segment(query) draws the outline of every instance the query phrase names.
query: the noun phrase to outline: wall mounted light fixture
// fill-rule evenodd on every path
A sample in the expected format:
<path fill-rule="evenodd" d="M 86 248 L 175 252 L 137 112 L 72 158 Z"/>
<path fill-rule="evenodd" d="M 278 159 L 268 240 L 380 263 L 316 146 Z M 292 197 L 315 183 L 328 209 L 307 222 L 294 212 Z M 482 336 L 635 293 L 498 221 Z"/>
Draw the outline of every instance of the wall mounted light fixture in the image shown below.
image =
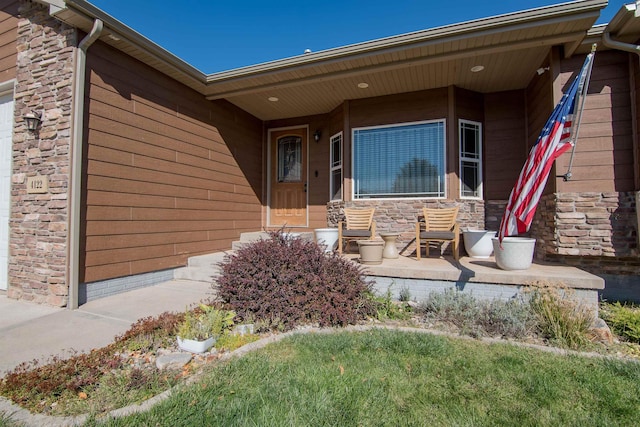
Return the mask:
<path fill-rule="evenodd" d="M 24 121 L 26 122 L 27 130 L 32 131 L 36 131 L 39 126 L 42 120 L 41 121 L 42 114 L 38 112 L 30 111 L 32 112 L 26 113 L 23 117 Z"/>
<path fill-rule="evenodd" d="M 319 141 L 321 137 L 321 132 L 318 130 L 316 130 L 313 135 L 314 139 L 316 143 L 319 142 Z"/>

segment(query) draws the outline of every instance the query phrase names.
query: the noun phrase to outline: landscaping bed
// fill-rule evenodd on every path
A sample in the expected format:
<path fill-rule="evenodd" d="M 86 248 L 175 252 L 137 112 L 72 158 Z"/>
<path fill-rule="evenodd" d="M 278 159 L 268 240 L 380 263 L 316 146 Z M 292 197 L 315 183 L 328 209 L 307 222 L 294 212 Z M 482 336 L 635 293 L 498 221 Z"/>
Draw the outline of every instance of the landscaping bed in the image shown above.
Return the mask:
<path fill-rule="evenodd" d="M 258 242 L 226 260 L 217 290 L 220 298 L 183 313 L 165 313 L 157 317 L 141 319 L 109 346 L 65 359 L 26 363 L 9 372 L 0 382 L 0 394 L 33 413 L 62 416 L 86 414 L 99 418 L 113 410 L 141 402 L 185 382 L 208 367 L 214 367 L 230 353 L 254 341 L 291 331 L 322 327 L 334 330 L 349 325 L 408 327 L 434 332 L 555 347 L 629 359 L 640 358 L 640 307 L 602 303 L 600 313 L 612 326 L 612 332 L 605 323 L 593 323 L 593 314 L 567 295 L 568 290 L 542 283 L 532 284 L 527 298 L 509 301 L 478 301 L 470 295 L 453 290 L 431 296 L 418 305 L 407 291 L 399 293 L 401 301 L 393 301 L 390 294 L 374 295 L 360 270 L 340 257 L 325 253 L 314 244 L 276 234 L 270 240 Z M 185 335 L 201 320 L 217 333 L 215 348 L 201 354 L 189 355 L 177 347 L 177 335 Z M 234 330 L 237 323 L 253 323 L 255 333 L 241 333 Z M 199 329 L 195 335 L 209 336 Z M 7 422 L 0 415 L 0 425 Z M 177 355 L 176 361 L 166 360 Z"/>

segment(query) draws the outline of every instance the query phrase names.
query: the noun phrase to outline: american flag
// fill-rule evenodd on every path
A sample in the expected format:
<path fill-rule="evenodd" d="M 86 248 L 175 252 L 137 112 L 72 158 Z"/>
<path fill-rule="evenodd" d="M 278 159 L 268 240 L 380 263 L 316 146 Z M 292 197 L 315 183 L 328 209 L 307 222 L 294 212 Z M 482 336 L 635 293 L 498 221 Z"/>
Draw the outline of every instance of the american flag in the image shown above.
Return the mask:
<path fill-rule="evenodd" d="M 547 182 L 548 176 L 555 159 L 572 147 L 575 141 L 573 129 L 577 103 L 586 94 L 593 61 L 594 51 L 588 55 L 580 72 L 560 101 L 547 121 L 535 144 L 531 149 L 527 160 L 514 187 L 511 192 L 500 226 L 498 237 L 501 243 L 505 236 L 510 236 L 520 234 L 529 230 L 541 195 Z"/>

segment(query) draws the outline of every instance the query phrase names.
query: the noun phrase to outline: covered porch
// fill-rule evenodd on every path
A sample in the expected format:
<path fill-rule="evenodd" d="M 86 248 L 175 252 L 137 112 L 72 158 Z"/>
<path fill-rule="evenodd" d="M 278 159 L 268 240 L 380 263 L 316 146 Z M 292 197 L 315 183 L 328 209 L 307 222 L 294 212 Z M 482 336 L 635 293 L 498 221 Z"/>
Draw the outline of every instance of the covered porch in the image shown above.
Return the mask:
<path fill-rule="evenodd" d="M 401 292 L 409 294 L 411 300 L 420 301 L 426 299 L 431 292 L 441 292 L 454 288 L 472 295 L 479 299 L 499 299 L 506 300 L 516 297 L 531 284 L 543 283 L 567 289 L 571 295 L 597 311 L 599 301 L 598 292 L 603 290 L 605 283 L 603 279 L 578 268 L 561 264 L 536 261 L 526 270 L 506 271 L 498 268 L 494 258 L 481 259 L 473 258 L 461 254 L 459 262 L 455 262 L 452 256 L 431 256 L 418 260 L 414 257 L 400 256 L 396 259 L 384 259 L 380 265 L 363 265 L 367 276 L 375 282 L 374 287 L 379 295 L 390 291 L 393 298 L 399 299 Z M 344 255 L 357 264 L 359 255 L 354 252 Z"/>

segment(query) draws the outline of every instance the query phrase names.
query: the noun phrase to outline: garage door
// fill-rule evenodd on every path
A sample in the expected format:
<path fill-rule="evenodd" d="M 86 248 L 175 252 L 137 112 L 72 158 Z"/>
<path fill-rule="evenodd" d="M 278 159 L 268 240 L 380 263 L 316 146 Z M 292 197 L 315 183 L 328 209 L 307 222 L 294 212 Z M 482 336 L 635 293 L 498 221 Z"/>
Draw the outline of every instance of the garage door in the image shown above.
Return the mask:
<path fill-rule="evenodd" d="M 9 223 L 11 184 L 12 145 L 13 115 L 14 111 L 12 94 L 0 96 L 0 290 L 6 290 L 8 279 L 8 259 L 9 237 Z"/>

